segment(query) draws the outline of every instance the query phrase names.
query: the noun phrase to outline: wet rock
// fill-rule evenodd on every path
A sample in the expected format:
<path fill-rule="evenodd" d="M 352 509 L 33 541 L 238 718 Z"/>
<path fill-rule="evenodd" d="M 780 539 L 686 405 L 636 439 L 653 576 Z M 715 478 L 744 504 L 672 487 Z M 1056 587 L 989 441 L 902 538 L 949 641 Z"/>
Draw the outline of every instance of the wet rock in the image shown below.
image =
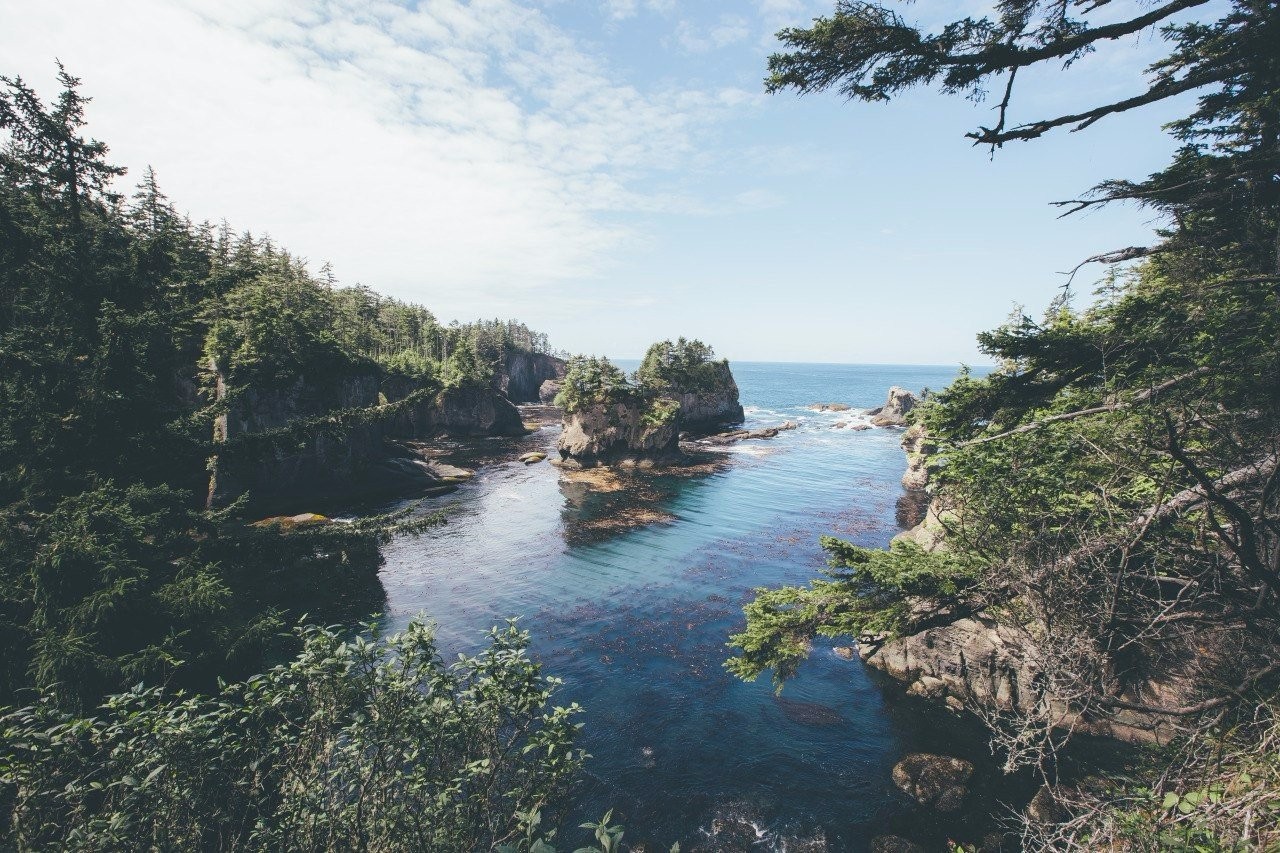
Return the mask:
<path fill-rule="evenodd" d="M 723 446 L 730 445 L 745 440 L 765 440 L 774 438 L 783 431 L 795 429 L 796 425 L 791 422 L 786 422 L 782 425 L 754 430 L 746 430 L 742 429 L 723 432 L 697 439 L 697 443 L 706 445 Z"/>
<path fill-rule="evenodd" d="M 531 452 L 522 455 L 519 457 L 519 461 L 527 465 L 534 464 L 540 462 L 546 458 L 547 454 L 543 452 Z"/>
<path fill-rule="evenodd" d="M 905 417 L 919 402 L 913 393 L 894 385 L 889 391 L 885 404 L 875 409 L 870 410 L 867 414 L 871 416 L 872 425 L 881 427 L 896 426 L 903 426 L 905 422 Z"/>
<path fill-rule="evenodd" d="M 816 403 L 805 407 L 811 410 L 821 412 L 838 412 L 849 411 L 851 407 L 849 405 L 841 403 Z"/>
<path fill-rule="evenodd" d="M 970 762 L 953 757 L 926 753 L 911 753 L 895 765 L 892 771 L 892 779 L 897 786 L 922 805 L 943 812 L 952 812 L 959 808 L 968 794 L 966 783 L 975 769 Z"/>
<path fill-rule="evenodd" d="M 836 656 L 846 660 L 853 660 L 857 651 L 853 647 L 845 646 L 838 646 L 831 649 Z"/>
<path fill-rule="evenodd" d="M 871 853 L 926 853 L 925 848 L 909 839 L 894 835 L 884 835 L 873 838 L 870 845 Z"/>
<path fill-rule="evenodd" d="M 850 424 L 849 429 L 857 431 L 863 431 L 868 430 L 872 428 L 870 424 L 860 422 L 857 422 Z"/>

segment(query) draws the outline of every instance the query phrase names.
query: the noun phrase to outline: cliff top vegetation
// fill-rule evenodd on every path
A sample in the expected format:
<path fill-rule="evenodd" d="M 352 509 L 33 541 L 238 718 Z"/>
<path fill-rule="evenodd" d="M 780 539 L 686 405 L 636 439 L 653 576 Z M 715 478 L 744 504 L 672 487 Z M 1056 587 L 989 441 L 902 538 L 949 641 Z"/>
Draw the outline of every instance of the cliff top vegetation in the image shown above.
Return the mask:
<path fill-rule="evenodd" d="M 650 346 L 635 374 L 635 379 L 641 386 L 661 391 L 672 391 L 681 393 L 713 391 L 731 381 L 727 360 L 716 360 L 713 348 L 697 339 L 690 340 L 680 337 L 674 343 L 669 340 L 660 341 Z"/>

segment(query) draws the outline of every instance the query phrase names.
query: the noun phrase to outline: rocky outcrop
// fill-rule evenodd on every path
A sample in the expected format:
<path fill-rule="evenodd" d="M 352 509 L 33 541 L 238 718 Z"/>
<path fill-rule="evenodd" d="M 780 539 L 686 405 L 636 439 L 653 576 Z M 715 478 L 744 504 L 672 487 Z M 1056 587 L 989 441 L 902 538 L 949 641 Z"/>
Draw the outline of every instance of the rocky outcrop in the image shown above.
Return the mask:
<path fill-rule="evenodd" d="M 913 393 L 894 385 L 889 391 L 885 405 L 867 411 L 873 425 L 881 427 L 898 426 L 904 426 L 906 416 L 919 402 Z"/>
<path fill-rule="evenodd" d="M 221 508 L 247 493 L 253 509 L 288 509 L 303 501 L 335 501 L 395 494 L 437 494 L 457 487 L 455 477 L 417 455 L 404 441 L 440 435 L 523 435 L 525 431 L 518 409 L 502 394 L 487 388 L 463 388 L 425 396 L 408 380 L 385 380 L 373 372 L 345 376 L 296 380 L 285 387 L 268 389 L 247 387 L 229 395 L 223 377 L 217 377 L 217 398 L 226 403 L 226 411 L 215 420 L 214 440 L 226 448 L 213 459 L 207 504 Z"/>
<path fill-rule="evenodd" d="M 969 792 L 966 784 L 973 773 L 975 767 L 969 762 L 955 757 L 925 753 L 913 753 L 907 755 L 893 767 L 891 774 L 894 784 L 922 805 L 944 813 L 958 810 Z"/>
<path fill-rule="evenodd" d="M 424 431 L 417 431 L 412 437 L 418 438 L 437 433 L 443 433 L 455 436 L 520 436 L 526 433 L 519 411 L 508 398 L 487 389 L 464 388 L 447 391 L 440 395 L 429 410 L 432 415 L 432 424 Z"/>
<path fill-rule="evenodd" d="M 740 441 L 755 439 L 763 440 L 777 437 L 781 432 L 797 429 L 797 424 L 791 421 L 787 421 L 778 426 L 751 430 L 740 429 L 727 431 L 697 438 L 694 443 L 704 445 L 722 446 L 734 444 Z"/>
<path fill-rule="evenodd" d="M 558 444 L 559 464 L 569 468 L 586 468 L 602 466 L 635 466 L 646 467 L 676 463 L 683 459 L 679 446 L 679 434 L 675 401 L 663 399 L 648 401 L 638 397 L 627 401 L 594 403 L 566 415 Z"/>
<path fill-rule="evenodd" d="M 546 381 L 560 380 L 565 375 L 566 364 L 562 359 L 546 354 L 517 349 L 508 351 L 504 357 L 501 371 L 498 376 L 498 388 L 506 394 L 509 400 L 516 403 L 540 401 L 540 389 Z"/>
<path fill-rule="evenodd" d="M 841 412 L 848 411 L 852 408 L 849 405 L 841 403 L 814 403 L 805 408 L 819 412 Z"/>
<path fill-rule="evenodd" d="M 1022 638 L 1015 632 L 981 616 L 974 616 L 882 643 L 864 642 L 859 644 L 860 654 L 866 663 L 907 684 L 909 693 L 942 702 L 958 710 L 969 702 L 1004 710 L 1030 711 L 1038 698 L 1035 688 L 1036 670 L 1025 658 L 1022 649 Z"/>
<path fill-rule="evenodd" d="M 691 390 L 678 388 L 668 388 L 665 393 L 680 403 L 679 429 L 691 433 L 704 433 L 713 432 L 729 425 L 742 423 L 746 416 L 739 399 L 739 389 L 727 362 L 715 362 L 704 366 L 704 370 L 712 376 L 701 388 Z"/>

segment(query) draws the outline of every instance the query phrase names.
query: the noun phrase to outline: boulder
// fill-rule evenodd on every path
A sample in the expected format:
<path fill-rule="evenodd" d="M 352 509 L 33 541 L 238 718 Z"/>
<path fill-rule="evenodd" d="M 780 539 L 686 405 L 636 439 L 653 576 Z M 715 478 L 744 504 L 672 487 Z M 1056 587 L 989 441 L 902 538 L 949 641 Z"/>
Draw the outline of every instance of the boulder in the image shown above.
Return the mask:
<path fill-rule="evenodd" d="M 1065 817 L 1064 812 L 1057 802 L 1052 790 L 1047 784 L 1039 789 L 1026 808 L 1025 812 L 1028 818 L 1037 823 L 1046 824 L 1060 823 Z"/>
<path fill-rule="evenodd" d="M 543 403 L 548 404 L 552 404 L 563 386 L 563 381 L 556 379 L 549 379 L 541 383 L 538 392 L 538 400 Z"/>
<path fill-rule="evenodd" d="M 838 646 L 831 649 L 836 656 L 845 660 L 853 660 L 857 651 L 853 647 L 845 646 Z"/>
<path fill-rule="evenodd" d="M 895 385 L 889 391 L 885 404 L 867 412 L 871 419 L 872 425 L 881 427 L 898 426 L 905 426 L 905 417 L 919 402 L 913 393 Z"/>
<path fill-rule="evenodd" d="M 528 465 L 540 462 L 546 458 L 548 454 L 541 452 L 530 452 L 520 456 L 518 460 Z"/>
<path fill-rule="evenodd" d="M 970 762 L 954 757 L 924 753 L 911 753 L 897 763 L 892 770 L 892 779 L 898 787 L 922 805 L 943 812 L 951 812 L 959 809 L 969 792 L 966 784 L 975 769 Z"/>
<path fill-rule="evenodd" d="M 745 440 L 761 440 L 775 438 L 780 432 L 795 429 L 796 425 L 791 422 L 786 422 L 782 425 L 754 430 L 737 429 L 706 436 L 696 440 L 699 444 L 721 446 L 730 445 Z"/>

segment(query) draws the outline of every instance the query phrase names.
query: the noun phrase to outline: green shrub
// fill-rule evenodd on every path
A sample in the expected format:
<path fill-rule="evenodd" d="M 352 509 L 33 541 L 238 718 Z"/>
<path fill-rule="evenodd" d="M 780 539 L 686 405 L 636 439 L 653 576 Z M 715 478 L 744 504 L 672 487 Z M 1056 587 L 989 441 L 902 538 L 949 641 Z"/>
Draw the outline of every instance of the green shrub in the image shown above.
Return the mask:
<path fill-rule="evenodd" d="M 376 642 L 314 627 L 301 629 L 302 652 L 295 660 L 206 697 L 141 687 L 107 700 L 95 717 L 73 717 L 46 700 L 0 719 L 5 746 L 0 771 L 13 841 L 22 849 L 97 850 L 315 850 L 454 851 L 487 849 L 525 834 L 530 815 L 556 806 L 585 757 L 573 744 L 578 706 L 551 707 L 557 680 L 545 677 L 527 655 L 529 636 L 512 625 L 491 630 L 487 649 L 447 666 L 439 656 L 431 628 L 415 620 L 404 632 Z"/>

